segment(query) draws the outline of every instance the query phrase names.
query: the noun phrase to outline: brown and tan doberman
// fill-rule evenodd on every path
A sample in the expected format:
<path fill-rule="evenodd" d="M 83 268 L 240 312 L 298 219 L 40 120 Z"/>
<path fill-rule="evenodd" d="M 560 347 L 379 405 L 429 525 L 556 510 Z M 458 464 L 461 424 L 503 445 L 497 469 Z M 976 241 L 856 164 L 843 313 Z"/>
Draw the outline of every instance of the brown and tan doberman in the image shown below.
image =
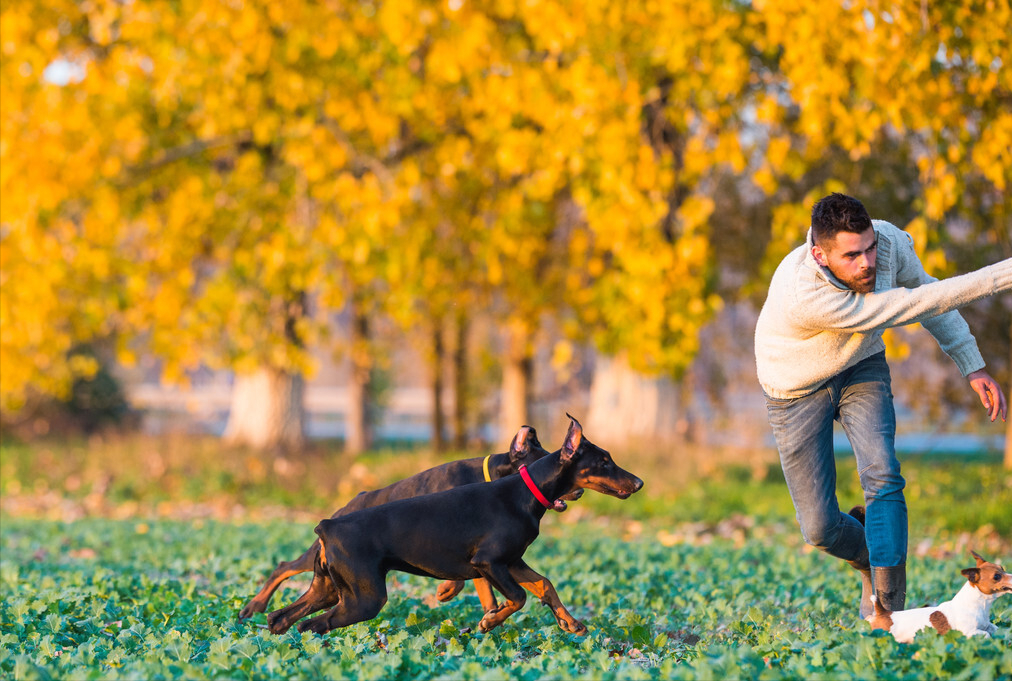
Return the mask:
<path fill-rule="evenodd" d="M 519 434 L 515 436 L 507 452 L 449 462 L 424 471 L 380 489 L 360 493 L 331 517 L 337 518 L 361 509 L 373 507 L 392 501 L 449 489 L 462 485 L 495 480 L 516 473 L 520 465 L 528 465 L 550 453 L 541 446 L 534 428 L 525 425 L 520 432 L 524 433 L 525 446 L 521 448 L 517 445 Z M 318 540 L 299 557 L 291 561 L 283 561 L 276 567 L 257 594 L 239 612 L 240 621 L 267 609 L 270 599 L 283 582 L 295 575 L 312 570 L 322 546 Z M 568 612 L 548 579 L 532 571 L 530 582 L 534 594 L 550 607 L 564 630 L 579 634 L 586 633 L 585 627 Z M 496 608 L 496 598 L 490 586 L 483 579 L 475 579 L 474 584 L 484 610 Z M 438 586 L 437 599 L 444 602 L 457 595 L 465 585 L 465 581 L 446 581 Z M 564 498 L 568 500 L 579 498 L 582 489 Z"/>
<path fill-rule="evenodd" d="M 314 579 L 308 590 L 293 604 L 268 615 L 270 631 L 281 634 L 305 616 L 329 607 L 327 612 L 299 624 L 299 630 L 322 633 L 375 617 L 387 601 L 385 577 L 392 570 L 450 580 L 486 579 L 507 601 L 486 611 L 477 628 L 484 633 L 498 626 L 526 603 L 525 589 L 547 598 L 555 589 L 523 561 L 524 552 L 538 536 L 540 522 L 547 510 L 556 506 L 556 500 L 579 489 L 589 489 L 623 499 L 642 488 L 642 480 L 616 465 L 609 453 L 584 438 L 580 424 L 573 417 L 562 448 L 513 474 L 488 483 L 467 485 L 440 492 L 395 501 L 320 522 L 316 529 L 322 546 L 314 564 Z M 528 432 L 521 428 L 515 446 L 527 447 Z"/>

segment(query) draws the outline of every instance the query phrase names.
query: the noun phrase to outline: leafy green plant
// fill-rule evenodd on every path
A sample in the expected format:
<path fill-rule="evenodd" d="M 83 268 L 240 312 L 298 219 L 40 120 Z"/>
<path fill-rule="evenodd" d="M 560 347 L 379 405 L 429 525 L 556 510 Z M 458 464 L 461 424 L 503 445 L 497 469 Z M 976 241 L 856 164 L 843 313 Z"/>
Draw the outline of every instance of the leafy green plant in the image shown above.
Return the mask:
<path fill-rule="evenodd" d="M 390 602 L 376 619 L 320 636 L 292 631 L 278 637 L 266 632 L 263 614 L 240 624 L 235 615 L 277 560 L 302 550 L 306 539 L 287 522 L 239 523 L 88 519 L 70 523 L 6 518 L 0 531 L 0 673 L 9 678 L 276 678 L 563 678 L 892 678 L 966 676 L 997 679 L 1012 672 L 1012 600 L 998 600 L 992 616 L 1000 631 L 992 640 L 926 633 L 907 645 L 870 631 L 855 615 L 859 584 L 849 568 L 803 548 L 791 530 L 744 541 L 716 536 L 706 543 L 665 546 L 648 536 L 623 540 L 620 527 L 547 522 L 544 536 L 528 550 L 529 563 L 553 578 L 564 600 L 591 631 L 584 639 L 560 632 L 550 614 L 533 599 L 504 625 L 484 636 L 476 631 L 481 607 L 470 588 L 449 604 L 434 603 L 434 581 L 396 573 L 390 579 Z M 966 561 L 956 557 L 911 560 L 911 599 L 939 600 L 950 597 L 959 584 L 958 570 Z M 295 578 L 273 598 L 275 606 L 292 601 L 307 584 Z"/>
<path fill-rule="evenodd" d="M 279 561 L 295 557 L 312 542 L 314 523 L 359 489 L 382 484 L 445 459 L 426 452 L 375 452 L 351 459 L 322 447 L 284 465 L 244 450 L 221 450 L 215 441 L 104 437 L 33 445 L 3 443 L 0 453 L 3 513 L 0 532 L 0 675 L 6 678 L 339 678 L 570 679 L 822 678 L 826 679 L 1007 678 L 1012 674 L 1012 597 L 998 600 L 991 616 L 999 631 L 991 640 L 927 632 L 908 645 L 871 631 L 855 615 L 860 588 L 854 570 L 803 545 L 782 478 L 726 468 L 713 477 L 671 481 L 664 471 L 635 457 L 621 457 L 622 464 L 648 481 L 644 490 L 625 501 L 588 493 L 565 513 L 546 517 L 541 536 L 526 553 L 529 564 L 552 578 L 564 602 L 591 632 L 582 639 L 560 631 L 550 613 L 533 598 L 503 626 L 484 636 L 476 631 L 482 607 L 470 587 L 447 605 L 434 601 L 435 581 L 392 573 L 389 601 L 377 618 L 322 636 L 294 632 L 271 636 L 262 614 L 240 624 L 236 614 Z M 995 456 L 968 459 L 908 458 L 904 460 L 911 525 L 908 602 L 913 606 L 949 599 L 959 587 L 970 547 L 998 561 L 1012 562 L 1012 536 L 1006 509 L 1012 506 L 1012 485 Z M 860 498 L 852 460 L 840 459 L 840 503 Z M 308 577 L 296 577 L 275 594 L 272 607 L 292 602 L 308 585 Z"/>

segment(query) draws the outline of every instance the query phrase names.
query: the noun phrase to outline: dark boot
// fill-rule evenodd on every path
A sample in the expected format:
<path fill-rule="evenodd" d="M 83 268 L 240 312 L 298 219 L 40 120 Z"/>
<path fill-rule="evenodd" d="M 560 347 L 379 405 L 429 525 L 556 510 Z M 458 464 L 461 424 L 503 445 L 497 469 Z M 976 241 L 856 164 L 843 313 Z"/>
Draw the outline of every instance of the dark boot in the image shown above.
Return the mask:
<path fill-rule="evenodd" d="M 873 592 L 872 577 L 867 548 L 865 547 L 857 558 L 846 562 L 852 567 L 860 572 L 862 585 L 861 599 L 858 613 L 863 620 L 873 614 L 874 610 L 871 598 Z M 847 513 L 864 525 L 865 511 L 864 506 L 856 506 Z"/>
<path fill-rule="evenodd" d="M 872 579 L 876 596 L 881 604 L 889 611 L 897 611 L 905 609 L 906 585 L 906 575 L 905 562 L 899 565 L 886 567 L 872 566 Z"/>

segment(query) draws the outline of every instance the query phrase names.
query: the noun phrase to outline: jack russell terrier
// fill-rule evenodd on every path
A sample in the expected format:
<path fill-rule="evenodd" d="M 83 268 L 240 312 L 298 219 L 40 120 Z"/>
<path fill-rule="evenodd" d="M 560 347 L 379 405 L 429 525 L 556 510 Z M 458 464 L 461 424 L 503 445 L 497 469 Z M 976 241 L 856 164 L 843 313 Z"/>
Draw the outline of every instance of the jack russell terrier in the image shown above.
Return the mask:
<path fill-rule="evenodd" d="M 907 643 L 913 641 L 915 634 L 923 629 L 933 628 L 941 635 L 953 629 L 962 632 L 965 636 L 982 635 L 988 637 L 998 629 L 990 621 L 990 613 L 993 602 L 1001 595 L 1012 592 L 1012 574 L 1006 572 L 1001 566 L 987 561 L 975 552 L 970 551 L 977 563 L 977 567 L 961 570 L 967 581 L 953 599 L 935 606 L 897 611 L 886 610 L 873 595 L 874 613 L 866 618 L 871 624 L 873 629 L 882 629 L 890 632 L 897 641 Z"/>

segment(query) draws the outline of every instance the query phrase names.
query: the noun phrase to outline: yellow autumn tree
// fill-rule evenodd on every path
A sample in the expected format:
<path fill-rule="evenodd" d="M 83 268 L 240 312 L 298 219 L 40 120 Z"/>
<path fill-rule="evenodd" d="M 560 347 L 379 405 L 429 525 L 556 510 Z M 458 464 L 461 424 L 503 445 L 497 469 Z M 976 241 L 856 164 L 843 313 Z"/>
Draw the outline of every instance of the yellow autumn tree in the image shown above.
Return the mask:
<path fill-rule="evenodd" d="M 88 80 L 91 50 L 101 48 L 105 36 L 99 14 L 92 32 L 64 22 L 65 17 L 80 14 L 75 3 L 14 3 L 5 3 L 0 18 L 0 126 L 3 132 L 0 147 L 0 356 L 0 409 L 11 410 L 21 407 L 32 393 L 65 395 L 73 379 L 96 371 L 94 360 L 67 359 L 75 345 L 112 333 L 122 307 L 121 290 L 109 283 L 126 277 L 131 265 L 116 248 L 121 209 L 114 186 L 124 161 L 138 158 L 146 144 L 134 118 L 106 118 L 129 100 L 130 91 L 103 92 L 110 72 Z M 109 60 L 125 70 L 139 66 L 120 62 L 121 54 L 109 54 Z M 102 135 L 96 134 L 96 122 L 108 126 Z"/>
<path fill-rule="evenodd" d="M 40 11 L 35 3 L 5 5 L 3 15 L 5 60 L 4 99 L 4 171 L 5 281 L 27 269 L 26 279 L 4 287 L 4 364 L 24 367 L 22 373 L 5 373 L 4 396 L 16 401 L 28 385 L 45 387 L 46 362 L 60 363 L 61 352 L 79 338 L 116 331 L 121 344 L 121 359 L 129 361 L 138 341 L 162 359 L 166 378 L 179 380 L 200 364 L 236 370 L 237 388 L 230 431 L 237 441 L 298 445 L 302 437 L 301 375 L 312 368 L 307 350 L 319 338 L 328 310 L 339 309 L 381 276 L 382 260 L 371 246 L 386 240 L 383 231 L 396 221 L 396 207 L 372 161 L 353 151 L 349 135 L 364 135 L 382 149 L 396 133 L 396 114 L 366 111 L 369 89 L 352 40 L 348 62 L 335 57 L 342 35 L 366 42 L 371 38 L 354 24 L 362 18 L 313 5 L 148 2 L 63 4 Z M 38 312 L 49 314 L 56 332 L 27 327 L 39 323 L 24 315 L 32 296 L 46 297 Z M 325 97 L 339 82 L 344 89 L 338 101 L 359 118 L 345 133 L 334 120 L 345 114 Z M 32 265 L 59 246 L 47 276 Z M 67 384 L 65 372 L 52 372 L 52 388 Z M 32 151 L 41 144 L 54 159 L 48 164 Z M 102 319 L 81 319 L 83 310 Z M 49 277 L 37 284 L 27 277 Z"/>
<path fill-rule="evenodd" d="M 818 195 L 829 190 L 858 192 L 872 206 L 894 204 L 892 213 L 912 235 L 929 272 L 941 277 L 1012 256 L 1009 238 L 1012 213 L 1012 113 L 1010 108 L 1012 8 L 1008 2 L 889 3 L 864 0 L 846 3 L 756 2 L 754 18 L 760 49 L 770 63 L 769 88 L 757 114 L 771 136 L 763 165 L 755 177 L 772 194 L 786 182 L 820 174 L 829 181 L 817 184 L 801 203 L 784 202 L 775 216 L 771 262 L 775 262 L 791 242 L 797 242 L 807 225 L 807 209 Z M 1002 371 L 1012 339 L 1012 308 L 998 299 L 973 321 L 989 364 L 1011 381 L 1012 363 Z M 1012 455 L 1006 454 L 1006 465 L 1012 468 Z M 1012 424 L 1006 438 L 1012 441 Z"/>
<path fill-rule="evenodd" d="M 1012 26 L 1012 9 L 1007 2 L 972 2 L 893 4 L 864 0 L 846 3 L 756 2 L 753 18 L 757 33 L 757 45 L 775 64 L 769 75 L 770 85 L 756 114 L 770 132 L 769 146 L 756 180 L 770 192 L 785 178 L 801 176 L 838 148 L 857 166 L 874 163 L 878 154 L 892 154 L 916 169 L 917 182 L 912 199 L 917 216 L 904 226 L 913 233 L 930 269 L 945 267 L 939 252 L 931 250 L 944 239 L 946 218 L 953 215 L 982 223 L 987 230 L 1006 230 L 1012 215 L 1009 185 L 1012 180 L 1012 117 L 1007 101 L 1012 84 L 1007 62 L 1012 58 L 1007 38 Z M 842 185 L 852 178 L 838 177 Z"/>
<path fill-rule="evenodd" d="M 699 329 L 721 303 L 714 293 L 720 187 L 756 187 L 785 204 L 774 212 L 772 250 L 795 240 L 806 222 L 798 199 L 839 182 L 844 161 L 857 168 L 888 152 L 890 168 L 909 161 L 917 174 L 915 235 L 927 249 L 940 243 L 944 216 L 980 207 L 994 230 L 1008 217 L 1009 137 L 1007 48 L 1008 8 L 963 3 L 889 8 L 870 1 L 813 6 L 806 3 L 667 2 L 366 2 L 349 4 L 94 0 L 84 3 L 10 2 L 0 12 L 2 83 L 0 310 L 3 408 L 16 408 L 30 390 L 60 392 L 74 375 L 95 369 L 87 360 L 66 361 L 70 348 L 91 338 L 114 337 L 124 362 L 143 351 L 159 356 L 167 379 L 181 380 L 199 365 L 231 369 L 238 376 L 229 434 L 237 441 L 298 445 L 302 437 L 302 377 L 312 372 L 311 348 L 340 346 L 353 362 L 351 449 L 368 447 L 367 395 L 378 315 L 431 339 L 436 384 L 446 327 L 464 329 L 471 314 L 490 319 L 502 333 L 503 427 L 527 422 L 533 348 L 545 318 L 560 319 L 569 341 L 621 356 L 636 370 L 678 376 L 696 353 Z M 330 321 L 347 311 L 350 337 L 328 338 Z M 569 345 L 561 343 L 555 357 L 564 363 Z"/>

